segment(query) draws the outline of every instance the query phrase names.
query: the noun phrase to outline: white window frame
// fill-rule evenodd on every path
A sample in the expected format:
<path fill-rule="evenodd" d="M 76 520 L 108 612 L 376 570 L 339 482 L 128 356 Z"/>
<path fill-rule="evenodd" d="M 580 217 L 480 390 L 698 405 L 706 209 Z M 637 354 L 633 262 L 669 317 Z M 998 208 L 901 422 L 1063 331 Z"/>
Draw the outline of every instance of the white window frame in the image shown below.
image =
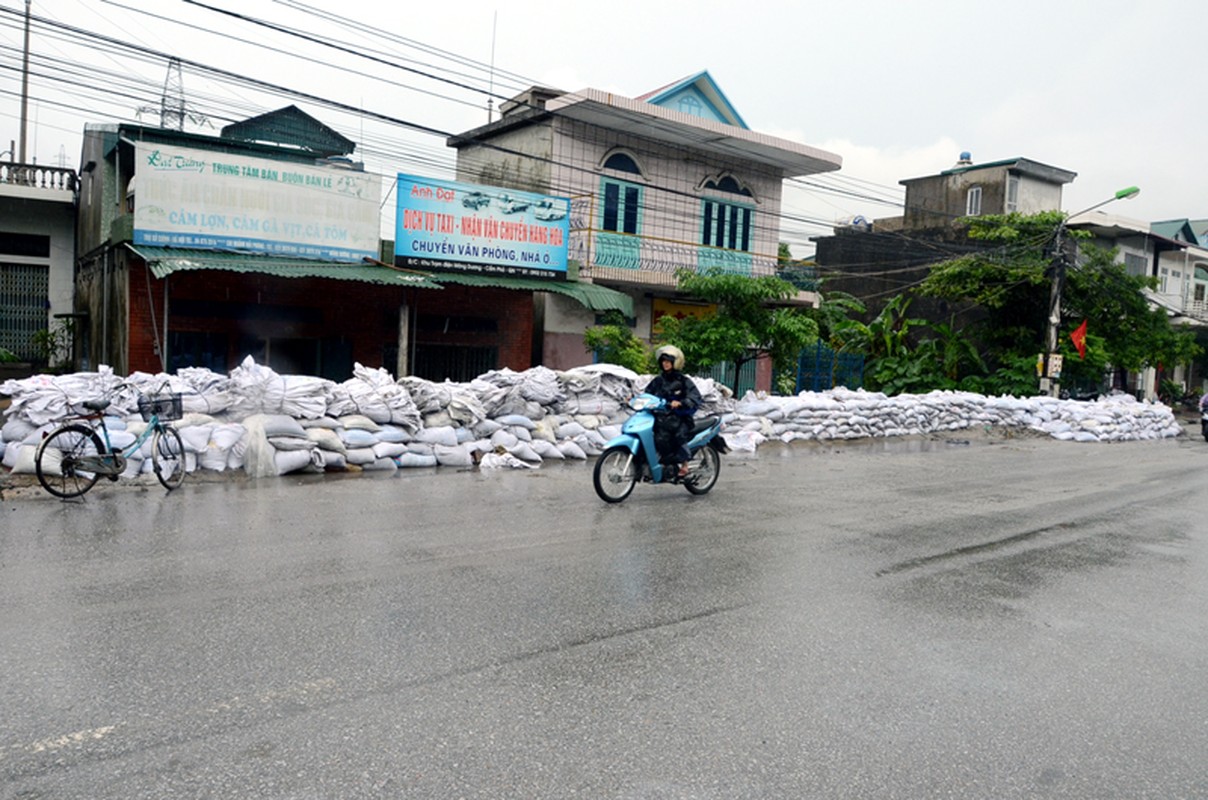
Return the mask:
<path fill-rule="evenodd" d="M 1005 209 L 1006 213 L 1012 213 L 1018 211 L 1019 205 L 1019 198 L 1020 180 L 1019 176 L 1013 175 L 1008 175 L 1006 188 Z"/>
<path fill-rule="evenodd" d="M 965 216 L 979 216 L 981 212 L 982 189 L 980 185 L 973 185 L 967 190 L 966 199 L 966 211 Z"/>

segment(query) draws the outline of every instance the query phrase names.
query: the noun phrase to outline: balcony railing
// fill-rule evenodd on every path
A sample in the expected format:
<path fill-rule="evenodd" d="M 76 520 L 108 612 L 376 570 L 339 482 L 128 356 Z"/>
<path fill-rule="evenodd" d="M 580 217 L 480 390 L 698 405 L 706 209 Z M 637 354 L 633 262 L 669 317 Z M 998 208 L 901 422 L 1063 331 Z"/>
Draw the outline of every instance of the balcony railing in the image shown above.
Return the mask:
<path fill-rule="evenodd" d="M 0 161 L 0 185 L 10 185 L 57 191 L 75 191 L 77 184 L 77 176 L 74 170 L 68 168 Z"/>
<path fill-rule="evenodd" d="M 777 275 L 792 283 L 799 291 L 812 292 L 817 288 L 813 269 L 796 265 L 786 270 L 778 270 L 780 259 L 775 255 L 764 255 L 679 241 L 600 230 L 592 227 L 594 199 L 589 196 L 580 196 L 571 199 L 569 257 L 579 263 L 579 276 L 597 281 L 673 287 L 677 285 L 677 273 L 681 271 L 700 272 L 710 269 L 719 269 L 726 273 L 757 277 Z"/>

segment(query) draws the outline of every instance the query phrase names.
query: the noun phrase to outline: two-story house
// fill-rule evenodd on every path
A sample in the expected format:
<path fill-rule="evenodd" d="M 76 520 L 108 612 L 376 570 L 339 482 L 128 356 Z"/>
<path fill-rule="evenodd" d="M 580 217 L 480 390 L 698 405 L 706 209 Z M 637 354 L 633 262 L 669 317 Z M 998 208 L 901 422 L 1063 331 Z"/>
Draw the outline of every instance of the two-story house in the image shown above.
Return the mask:
<path fill-rule="evenodd" d="M 968 152 L 962 152 L 955 166 L 933 175 L 900 180 L 906 191 L 902 216 L 876 219 L 871 223 L 838 227 L 832 236 L 815 237 L 817 270 L 826 290 L 845 292 L 861 299 L 867 305 L 869 318 L 876 315 L 888 299 L 916 285 L 926 277 L 932 264 L 985 246 L 967 239 L 956 223 L 963 217 L 1017 212 L 1027 214 L 1060 209 L 1063 186 L 1073 181 L 1076 173 L 1020 157 L 976 164 Z M 944 321 L 964 310 L 950 308 L 947 303 L 919 300 L 911 308 L 911 314 Z"/>
<path fill-rule="evenodd" d="M 633 99 L 593 88 L 574 92 L 535 87 L 501 106 L 499 119 L 451 138 L 448 143 L 457 150 L 457 180 L 569 197 L 571 201 L 569 255 L 580 279 L 627 294 L 633 301 L 632 327 L 641 338 L 654 337 L 659 316 L 708 312 L 701 304 L 676 292 L 676 272 L 718 268 L 745 276 L 773 275 L 776 270 L 780 229 L 782 186 L 785 179 L 840 169 L 841 157 L 816 148 L 751 130 L 707 72 L 702 72 Z M 542 362 L 557 369 L 582 363 L 586 356 L 581 333 L 597 321 L 594 312 L 563 297 L 544 293 L 538 313 L 542 327 Z M 813 292 L 799 292 L 797 303 L 814 304 Z"/>
<path fill-rule="evenodd" d="M 1147 292 L 1151 305 L 1165 311 L 1174 325 L 1186 325 L 1196 330 L 1201 344 L 1208 346 L 1208 247 L 1201 243 L 1192 221 L 1185 219 L 1168 220 L 1150 223 L 1100 211 L 1072 216 L 1067 222 L 1068 227 L 1082 230 L 1091 234 L 1090 242 L 1100 247 L 1118 250 L 1118 258 L 1130 274 L 1156 278 L 1156 289 Z M 1115 373 L 1112 380 L 1113 386 L 1150 399 L 1156 398 L 1161 380 L 1169 378 L 1191 388 L 1205 390 L 1205 377 L 1192 365 L 1154 365 L 1136 374 Z"/>

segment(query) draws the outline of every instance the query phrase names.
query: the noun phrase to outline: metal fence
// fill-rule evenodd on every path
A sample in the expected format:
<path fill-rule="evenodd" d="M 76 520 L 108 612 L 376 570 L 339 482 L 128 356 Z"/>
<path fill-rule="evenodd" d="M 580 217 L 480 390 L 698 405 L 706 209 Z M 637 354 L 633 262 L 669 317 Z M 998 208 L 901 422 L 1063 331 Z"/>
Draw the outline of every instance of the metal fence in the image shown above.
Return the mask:
<path fill-rule="evenodd" d="M 798 359 L 797 377 L 795 391 L 821 391 L 839 386 L 843 386 L 854 389 L 862 387 L 864 364 L 864 356 L 839 353 L 819 341 L 814 347 L 803 350 Z"/>

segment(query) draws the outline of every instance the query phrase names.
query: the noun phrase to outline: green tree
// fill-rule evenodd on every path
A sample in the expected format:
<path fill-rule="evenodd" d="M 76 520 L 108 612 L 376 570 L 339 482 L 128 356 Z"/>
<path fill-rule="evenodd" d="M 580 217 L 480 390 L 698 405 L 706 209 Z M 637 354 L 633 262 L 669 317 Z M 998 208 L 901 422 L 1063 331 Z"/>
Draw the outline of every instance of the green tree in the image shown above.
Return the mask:
<path fill-rule="evenodd" d="M 942 299 L 975 303 L 984 313 L 984 319 L 967 333 L 979 343 L 986 368 L 986 390 L 1025 394 L 1036 392 L 1035 361 L 1045 342 L 1055 245 L 1064 217 L 1061 212 L 1050 211 L 1031 215 L 991 215 L 967 219 L 969 238 L 997 245 L 934 266 L 918 291 Z M 1153 286 L 1153 279 L 1129 275 L 1123 266 L 1115 263 L 1116 252 L 1082 243 L 1077 264 L 1067 269 L 1062 298 L 1058 343 L 1064 357 L 1063 384 L 1099 386 L 1108 365 L 1133 371 L 1161 363 L 1170 365 L 1191 361 L 1201 350 L 1188 330 L 1172 328 L 1165 314 L 1151 307 L 1143 290 Z M 1087 358 L 1080 358 L 1068 335 L 1084 320 L 1089 322 Z M 1061 232 L 1070 240 L 1086 239 L 1087 233 L 1068 229 Z"/>
<path fill-rule="evenodd" d="M 818 323 L 802 309 L 777 305 L 793 297 L 797 290 L 792 284 L 774 276 L 748 277 L 711 269 L 700 273 L 680 272 L 677 277 L 679 291 L 718 305 L 718 314 L 703 319 L 692 317 L 677 319 L 667 316 L 661 317 L 662 338 L 682 349 L 689 364 L 698 369 L 706 369 L 718 363 L 729 361 L 735 364 L 735 385 L 731 388 L 737 391 L 738 374 L 743 364 L 763 355 L 770 356 L 775 370 L 785 372 L 795 369 L 798 353 L 818 338 Z"/>
<path fill-rule="evenodd" d="M 635 336 L 621 312 L 613 310 L 604 313 L 601 325 L 588 328 L 584 334 L 584 343 L 587 350 L 594 352 L 600 361 L 620 365 L 640 374 L 647 374 L 653 372 L 652 353 L 642 340 Z"/>
<path fill-rule="evenodd" d="M 819 337 L 835 350 L 839 350 L 844 344 L 839 332 L 852 321 L 854 316 L 863 315 L 867 310 L 865 304 L 851 294 L 837 291 L 820 291 L 818 308 L 807 311 L 819 325 Z"/>

